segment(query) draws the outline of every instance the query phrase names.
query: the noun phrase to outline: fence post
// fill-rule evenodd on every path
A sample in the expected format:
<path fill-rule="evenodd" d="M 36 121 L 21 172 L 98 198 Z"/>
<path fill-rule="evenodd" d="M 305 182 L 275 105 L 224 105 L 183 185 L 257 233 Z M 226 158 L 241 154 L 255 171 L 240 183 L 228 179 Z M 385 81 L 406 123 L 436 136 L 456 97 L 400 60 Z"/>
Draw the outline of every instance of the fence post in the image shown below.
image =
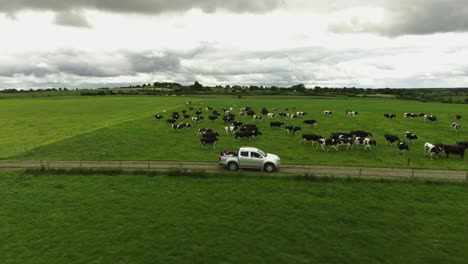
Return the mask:
<path fill-rule="evenodd" d="M 362 168 L 360 168 L 359 171 L 359 175 L 361 178 L 362 174 Z"/>
<path fill-rule="evenodd" d="M 149 173 L 150 170 L 150 162 L 148 160 L 147 169 Z"/>
<path fill-rule="evenodd" d="M 407 167 L 411 166 L 410 165 L 410 158 L 408 158 L 407 161 Z"/>
<path fill-rule="evenodd" d="M 415 178 L 414 177 L 415 170 L 413 168 L 412 171 L 411 178 Z"/>
<path fill-rule="evenodd" d="M 82 160 L 80 160 L 80 164 L 79 162 L 80 165 L 80 168 L 82 168 Z"/>

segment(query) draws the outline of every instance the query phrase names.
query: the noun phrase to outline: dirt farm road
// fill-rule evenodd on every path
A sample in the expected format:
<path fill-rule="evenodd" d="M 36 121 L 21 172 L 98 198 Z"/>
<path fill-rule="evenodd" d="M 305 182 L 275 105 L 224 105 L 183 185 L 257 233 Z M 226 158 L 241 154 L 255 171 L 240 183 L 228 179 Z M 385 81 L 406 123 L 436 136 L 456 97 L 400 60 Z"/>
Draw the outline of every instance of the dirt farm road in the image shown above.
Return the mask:
<path fill-rule="evenodd" d="M 468 182 L 468 171 L 442 170 L 437 170 L 404 168 L 390 168 L 356 167 L 325 166 L 317 165 L 282 165 L 279 175 L 302 175 L 336 177 L 372 178 L 395 179 L 409 179 L 414 178 L 418 179 L 437 180 L 464 182 Z M 204 162 L 137 161 L 24 161 L 4 160 L 0 162 L 0 170 L 38 169 L 43 168 L 57 169 L 61 168 L 66 169 L 77 168 L 100 169 L 146 170 L 178 170 L 197 171 L 218 172 L 222 173 L 227 172 L 215 162 L 210 163 Z"/>

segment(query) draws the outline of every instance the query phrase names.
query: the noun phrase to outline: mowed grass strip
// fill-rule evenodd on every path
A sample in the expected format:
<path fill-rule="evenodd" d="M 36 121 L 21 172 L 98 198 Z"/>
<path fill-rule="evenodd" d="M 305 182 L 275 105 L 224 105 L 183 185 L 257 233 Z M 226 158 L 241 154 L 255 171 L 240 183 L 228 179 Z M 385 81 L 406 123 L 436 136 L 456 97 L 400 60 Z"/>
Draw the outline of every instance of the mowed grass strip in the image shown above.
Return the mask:
<path fill-rule="evenodd" d="M 8 99 L 0 100 L 0 142 L 0 158 L 7 158 L 27 151 L 35 147 L 48 144 L 101 128 L 111 126 L 123 122 L 136 119 L 156 113 L 166 109 L 170 110 L 183 104 L 188 98 L 166 97 L 144 97 L 136 96 L 134 97 L 75 97 Z"/>
<path fill-rule="evenodd" d="M 263 134 L 256 139 L 235 141 L 232 134 L 226 135 L 221 117 L 215 121 L 208 120 L 209 113 L 204 110 L 205 120 L 191 128 L 177 132 L 171 130 L 165 120 L 155 121 L 150 114 L 145 117 L 87 133 L 52 144 L 39 147 L 14 158 L 19 159 L 50 160 L 98 160 L 101 152 L 109 152 L 109 160 L 153 160 L 176 161 L 201 161 L 216 162 L 218 153 L 225 149 L 234 150 L 244 145 L 256 146 L 281 157 L 283 164 L 307 164 L 388 167 L 408 167 L 417 168 L 456 169 L 463 170 L 468 169 L 468 163 L 457 155 L 446 159 L 443 153 L 439 159 L 431 160 L 424 156 L 423 146 L 425 142 L 453 144 L 457 141 L 468 140 L 464 129 L 459 134 L 451 130 L 451 124 L 456 114 L 466 115 L 465 105 L 425 103 L 386 99 L 290 99 L 252 98 L 240 99 L 226 98 L 205 99 L 193 105 L 203 109 L 208 106 L 218 109 L 230 107 L 234 105 L 252 107 L 258 112 L 264 107 L 270 110 L 277 108 L 276 114 L 289 108 L 288 112 L 305 111 L 308 115 L 294 120 L 276 117 L 272 119 L 264 117 L 262 121 L 254 121 L 248 117 L 237 116 L 237 120 L 247 123 L 255 123 Z M 348 132 L 352 130 L 363 130 L 371 132 L 378 145 L 367 151 L 360 147 L 348 151 L 344 149 L 325 151 L 309 144 L 299 144 L 302 133 L 313 133 L 328 137 L 331 132 Z M 385 145 L 384 134 L 388 133 L 397 135 L 402 139 L 405 131 L 416 133 L 420 139 L 410 146 L 410 151 L 404 155 L 398 153 L 396 145 Z M 220 134 L 220 139 L 215 148 L 202 148 L 196 130 L 203 127 L 211 128 Z M 424 122 L 422 118 L 411 120 L 402 118 L 404 112 L 427 113 L 436 115 L 440 120 L 436 123 Z M 287 135 L 284 129 L 272 129 L 269 125 L 269 121 L 281 121 L 288 125 L 297 125 L 303 129 L 295 135 Z M 317 127 L 311 127 L 301 123 L 306 119 L 314 119 L 318 121 Z M 383 113 L 396 113 L 398 118 L 389 121 L 383 117 Z M 349 109 L 360 113 L 354 117 L 347 117 L 344 112 Z M 330 110 L 335 113 L 332 117 L 323 117 L 323 110 Z M 463 118 L 460 122 L 463 128 L 468 125 Z M 181 104 L 177 110 L 189 109 Z M 177 123 L 192 121 L 180 119 Z M 238 115 L 238 108 L 234 114 Z"/>
<path fill-rule="evenodd" d="M 468 258 L 468 228 L 465 220 L 468 210 L 466 186 L 344 181 L 327 182 L 253 178 L 225 177 L 210 178 L 125 176 L 71 175 L 32 176 L 27 174 L 1 172 L 0 177 L 0 192 L 2 196 L 0 224 L 2 263 L 143 263 L 147 262 L 170 263 L 350 263 L 376 262 L 423 263 L 461 263 Z"/>

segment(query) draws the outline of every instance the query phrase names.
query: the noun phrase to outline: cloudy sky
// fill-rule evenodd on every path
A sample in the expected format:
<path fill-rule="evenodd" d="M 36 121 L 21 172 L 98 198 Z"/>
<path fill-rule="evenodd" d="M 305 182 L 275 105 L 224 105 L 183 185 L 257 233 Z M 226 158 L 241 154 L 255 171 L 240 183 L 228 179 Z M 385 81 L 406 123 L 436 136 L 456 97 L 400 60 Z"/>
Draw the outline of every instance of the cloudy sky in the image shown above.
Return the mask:
<path fill-rule="evenodd" d="M 196 80 L 206 85 L 272 85 L 287 86 L 302 83 L 309 87 L 319 86 L 340 87 L 452 87 L 468 87 L 468 3 L 464 0 L 229 0 L 0 0 L 0 88 L 14 88 L 21 89 L 55 87 L 108 87 L 164 81 L 191 84 Z"/>

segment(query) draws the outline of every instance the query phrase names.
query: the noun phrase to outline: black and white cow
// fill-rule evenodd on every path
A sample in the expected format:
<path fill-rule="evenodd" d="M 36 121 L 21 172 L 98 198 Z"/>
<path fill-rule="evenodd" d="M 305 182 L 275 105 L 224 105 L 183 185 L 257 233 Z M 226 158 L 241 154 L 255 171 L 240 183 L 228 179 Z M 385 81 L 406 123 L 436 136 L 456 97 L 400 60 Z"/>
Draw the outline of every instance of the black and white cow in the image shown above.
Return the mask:
<path fill-rule="evenodd" d="M 239 121 L 235 121 L 231 122 L 230 126 L 231 124 L 231 126 L 235 126 L 239 127 L 243 125 L 243 122 Z"/>
<path fill-rule="evenodd" d="M 405 152 L 409 150 L 409 148 L 408 144 L 405 144 L 407 143 L 403 141 L 399 141 L 397 145 L 399 155 L 400 154 L 405 154 Z"/>
<path fill-rule="evenodd" d="M 310 126 L 313 125 L 316 127 L 317 125 L 317 121 L 315 120 L 304 120 L 303 123 Z"/>
<path fill-rule="evenodd" d="M 358 115 L 358 112 L 349 110 L 346 110 L 346 115 L 349 116 L 354 116 Z"/>
<path fill-rule="evenodd" d="M 437 121 L 437 117 L 433 115 L 426 114 L 422 117 L 424 117 L 424 121 L 428 121 L 433 123 Z"/>
<path fill-rule="evenodd" d="M 370 146 L 374 145 L 374 146 L 376 145 L 376 141 L 372 139 L 365 137 L 356 137 L 354 141 L 354 143 L 356 146 L 363 145 L 365 150 L 373 148 Z"/>
<path fill-rule="evenodd" d="M 280 128 L 280 127 L 284 125 L 284 122 L 270 122 L 270 126 L 271 128 L 276 127 Z"/>
<path fill-rule="evenodd" d="M 333 112 L 329 110 L 325 110 L 323 111 L 324 115 L 324 116 L 329 117 L 333 115 Z"/>
<path fill-rule="evenodd" d="M 438 144 L 435 145 L 428 142 L 427 141 L 424 145 L 424 154 L 426 157 L 430 157 L 432 160 L 435 155 L 437 159 L 439 156 L 439 154 L 442 150 L 442 146 Z"/>
<path fill-rule="evenodd" d="M 267 113 L 267 117 L 271 118 L 275 117 L 275 114 L 273 113 Z"/>
<path fill-rule="evenodd" d="M 159 114 L 155 115 L 154 114 L 154 118 L 157 120 L 159 120 L 163 118 L 163 116 Z"/>
<path fill-rule="evenodd" d="M 307 113 L 302 111 L 298 111 L 300 112 L 296 112 L 296 115 L 299 117 L 303 117 L 301 116 L 307 115 Z"/>
<path fill-rule="evenodd" d="M 345 138 L 346 137 L 341 137 L 337 139 L 337 144 L 338 148 L 341 146 L 346 146 L 347 151 L 348 150 L 353 147 L 353 138 L 349 137 Z"/>
<path fill-rule="evenodd" d="M 235 132 L 233 131 L 235 131 L 239 128 L 236 126 L 231 125 L 229 126 L 225 126 L 224 129 L 226 133 L 226 134 L 233 133 Z"/>
<path fill-rule="evenodd" d="M 456 132 L 458 133 L 461 127 L 461 125 L 454 122 L 452 124 L 452 129 Z"/>
<path fill-rule="evenodd" d="M 463 159 L 464 157 L 465 147 L 461 145 L 443 145 L 443 148 L 446 154 L 446 158 L 450 157 L 449 156 L 449 154 L 454 154 L 461 155 L 459 156 Z"/>
<path fill-rule="evenodd" d="M 385 118 L 390 119 L 396 118 L 396 115 L 392 113 L 385 113 L 384 116 Z"/>
<path fill-rule="evenodd" d="M 328 151 L 332 148 L 334 148 L 337 152 L 338 148 L 337 146 L 338 142 L 338 141 L 334 139 L 330 138 L 322 138 L 317 141 L 318 143 L 316 149 L 317 149 L 319 145 L 321 146 L 322 150 L 327 151 Z"/>
<path fill-rule="evenodd" d="M 412 119 L 417 117 L 417 114 L 413 113 L 405 112 L 403 116 L 404 119 L 411 118 L 412 118 Z"/>
<path fill-rule="evenodd" d="M 312 144 L 313 145 L 316 141 L 317 143 L 320 138 L 324 138 L 320 135 L 312 134 L 303 134 L 301 137 L 301 141 L 300 139 L 299 144 L 307 142 L 311 142 Z"/>
<path fill-rule="evenodd" d="M 258 115 L 253 115 L 253 120 L 260 121 L 262 120 L 262 116 Z"/>
<path fill-rule="evenodd" d="M 286 118 L 294 119 L 298 117 L 296 114 L 286 114 Z"/>
<path fill-rule="evenodd" d="M 209 133 L 213 133 L 213 130 L 210 128 L 199 128 L 197 134 L 199 135 L 203 135 Z"/>
<path fill-rule="evenodd" d="M 417 135 L 411 132 L 407 131 L 406 133 L 405 131 L 404 138 L 405 138 L 409 140 L 410 142 L 414 142 L 415 140 L 419 139 Z"/>
<path fill-rule="evenodd" d="M 384 136 L 386 140 L 386 144 L 388 143 L 392 144 L 397 141 L 400 141 L 399 137 L 395 135 L 389 134 L 385 134 Z"/>
<path fill-rule="evenodd" d="M 191 118 L 192 122 L 198 123 L 199 122 L 204 118 L 201 116 L 195 116 Z"/>
<path fill-rule="evenodd" d="M 291 134 L 291 132 L 293 136 L 296 132 L 301 130 L 301 127 L 297 126 L 285 126 L 287 134 Z"/>
<path fill-rule="evenodd" d="M 343 138 L 349 138 L 351 137 L 352 139 L 353 135 L 351 133 L 337 132 L 333 132 L 330 134 L 330 138 L 334 139 Z"/>

